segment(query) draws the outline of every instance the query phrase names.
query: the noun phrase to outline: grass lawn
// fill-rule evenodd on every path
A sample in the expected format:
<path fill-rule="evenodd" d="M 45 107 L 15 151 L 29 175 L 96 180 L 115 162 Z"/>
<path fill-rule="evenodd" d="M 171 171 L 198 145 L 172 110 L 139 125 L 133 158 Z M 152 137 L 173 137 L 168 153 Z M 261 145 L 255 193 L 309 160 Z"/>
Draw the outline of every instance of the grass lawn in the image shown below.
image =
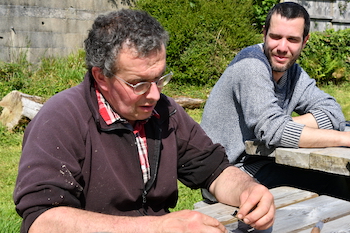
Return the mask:
<path fill-rule="evenodd" d="M 6 233 L 19 232 L 21 218 L 16 213 L 12 198 L 12 195 L 17 173 L 17 168 L 20 156 L 21 149 L 22 133 L 11 133 L 0 127 L 0 165 L 0 193 L 0 231 Z M 335 97 L 341 105 L 346 119 L 350 119 L 350 92 L 350 84 L 344 84 L 346 85 L 337 86 L 331 85 L 322 87 L 321 89 Z M 191 190 L 179 182 L 179 198 L 178 205 L 172 211 L 184 209 L 192 209 L 194 203 L 201 200 L 200 190 Z M 187 87 L 178 89 L 170 85 L 163 91 L 167 94 L 174 97 L 183 95 L 184 96 L 189 96 L 193 98 L 206 98 L 210 92 L 210 88 Z M 198 123 L 200 121 L 202 113 L 202 109 L 195 109 L 187 111 Z"/>
<path fill-rule="evenodd" d="M 1 128 L 0 135 L 0 197 L 0 232 L 7 233 L 15 233 L 19 232 L 20 227 L 21 219 L 17 214 L 13 202 L 12 195 L 16 178 L 17 172 L 17 168 L 20 156 L 21 147 L 22 133 L 10 133 L 5 131 Z"/>

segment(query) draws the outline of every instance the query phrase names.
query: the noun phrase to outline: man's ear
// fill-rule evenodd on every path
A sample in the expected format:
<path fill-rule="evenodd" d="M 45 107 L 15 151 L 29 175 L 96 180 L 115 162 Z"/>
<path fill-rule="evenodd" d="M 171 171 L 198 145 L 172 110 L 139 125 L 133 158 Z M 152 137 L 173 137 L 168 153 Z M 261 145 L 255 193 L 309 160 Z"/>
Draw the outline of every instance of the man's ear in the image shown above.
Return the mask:
<path fill-rule="evenodd" d="M 308 40 L 310 36 L 310 34 L 308 34 L 305 38 L 303 42 L 303 49 L 305 47 Z"/>
<path fill-rule="evenodd" d="M 264 25 L 262 30 L 263 34 L 263 39 L 265 43 L 266 33 L 267 33 L 265 27 L 265 25 Z"/>
<path fill-rule="evenodd" d="M 101 90 L 106 91 L 108 90 L 108 77 L 106 77 L 103 73 L 102 69 L 98 67 L 92 67 L 92 69 L 91 71 L 94 78 L 98 86 Z"/>

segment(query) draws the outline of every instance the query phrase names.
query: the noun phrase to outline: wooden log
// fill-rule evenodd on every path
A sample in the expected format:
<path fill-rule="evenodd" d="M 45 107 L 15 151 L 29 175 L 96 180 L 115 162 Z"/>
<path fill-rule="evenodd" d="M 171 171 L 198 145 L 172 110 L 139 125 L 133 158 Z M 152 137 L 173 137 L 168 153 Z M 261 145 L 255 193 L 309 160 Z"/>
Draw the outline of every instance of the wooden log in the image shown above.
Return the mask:
<path fill-rule="evenodd" d="M 28 119 L 32 120 L 42 106 L 44 102 L 43 98 L 22 93 L 18 91 L 13 91 L 8 94 L 0 101 L 0 105 L 3 109 L 0 118 L 0 122 L 10 130 L 17 126 L 21 119 L 24 117 L 30 118 Z"/>
<path fill-rule="evenodd" d="M 178 98 L 174 98 L 175 102 L 176 102 L 181 106 L 184 108 L 190 109 L 194 109 L 202 107 L 205 102 L 205 100 L 196 98 L 182 97 L 176 97 Z"/>

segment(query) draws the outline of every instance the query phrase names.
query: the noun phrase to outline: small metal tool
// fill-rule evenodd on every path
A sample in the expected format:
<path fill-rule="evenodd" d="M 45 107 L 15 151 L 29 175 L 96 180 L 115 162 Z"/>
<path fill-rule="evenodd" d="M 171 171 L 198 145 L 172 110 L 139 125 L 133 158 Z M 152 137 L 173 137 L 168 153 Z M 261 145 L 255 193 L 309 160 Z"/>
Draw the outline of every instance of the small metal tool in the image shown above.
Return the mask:
<path fill-rule="evenodd" d="M 238 221 L 239 221 L 247 225 L 249 224 L 247 224 L 241 219 L 236 216 L 238 212 L 238 210 L 235 210 L 231 215 L 234 217 L 236 217 Z M 246 231 L 251 232 L 255 230 L 256 229 L 252 227 L 253 228 L 251 228 Z"/>

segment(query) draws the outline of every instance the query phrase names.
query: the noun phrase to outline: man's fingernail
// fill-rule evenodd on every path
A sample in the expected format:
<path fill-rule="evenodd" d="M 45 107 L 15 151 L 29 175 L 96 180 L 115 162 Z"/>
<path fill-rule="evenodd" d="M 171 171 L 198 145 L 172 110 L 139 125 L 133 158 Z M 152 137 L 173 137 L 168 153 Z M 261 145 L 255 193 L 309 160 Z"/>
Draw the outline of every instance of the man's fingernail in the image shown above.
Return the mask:
<path fill-rule="evenodd" d="M 243 221 L 247 224 L 251 224 L 250 223 L 249 219 L 245 218 L 244 219 Z"/>

